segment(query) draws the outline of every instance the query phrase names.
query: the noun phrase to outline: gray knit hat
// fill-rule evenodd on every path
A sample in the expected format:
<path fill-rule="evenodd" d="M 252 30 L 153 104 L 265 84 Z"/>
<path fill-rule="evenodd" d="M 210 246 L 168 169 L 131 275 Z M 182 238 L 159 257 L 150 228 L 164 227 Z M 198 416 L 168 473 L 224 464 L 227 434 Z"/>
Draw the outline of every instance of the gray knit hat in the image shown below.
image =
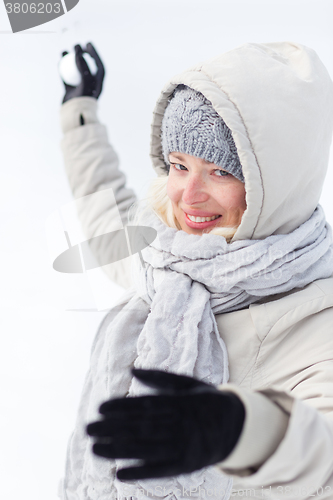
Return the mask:
<path fill-rule="evenodd" d="M 200 93 L 184 85 L 178 85 L 165 111 L 162 123 L 162 149 L 165 162 L 169 169 L 169 160 L 168 156 L 170 152 L 179 152 L 202 158 L 219 166 L 243 182 L 244 180 L 242 169 L 235 144 L 230 130 L 219 115 L 213 108 L 211 102 Z"/>

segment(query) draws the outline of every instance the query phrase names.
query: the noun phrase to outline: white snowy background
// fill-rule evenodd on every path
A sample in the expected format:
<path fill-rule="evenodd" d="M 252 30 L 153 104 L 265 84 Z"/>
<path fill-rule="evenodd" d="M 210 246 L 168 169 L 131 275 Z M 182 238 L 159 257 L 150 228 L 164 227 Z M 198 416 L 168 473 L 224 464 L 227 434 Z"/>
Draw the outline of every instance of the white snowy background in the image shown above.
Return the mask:
<path fill-rule="evenodd" d="M 66 276 L 54 272 L 49 255 L 45 227 L 50 214 L 73 199 L 65 176 L 60 148 L 59 108 L 64 94 L 57 68 L 61 52 L 79 43 L 94 42 L 107 70 L 103 93 L 99 100 L 99 117 L 108 127 L 110 138 L 119 156 L 130 185 L 141 198 L 154 175 L 149 158 L 150 125 L 153 107 L 161 89 L 170 77 L 197 62 L 221 53 L 245 42 L 296 41 L 314 48 L 333 76 L 333 3 L 329 0 L 217 0 L 139 0 L 81 0 L 73 10 L 56 20 L 22 33 L 12 34 L 3 4 L 0 5 L 0 50 L 1 264 L 1 338 L 0 361 L 1 383 L 0 414 L 0 442 L 1 498 L 7 500 L 56 500 L 58 482 L 63 473 L 67 441 L 74 425 L 80 393 L 89 361 L 90 347 L 97 328 L 106 312 L 98 311 L 86 275 Z M 333 175 L 331 163 L 321 201 L 329 221 L 333 224 L 333 202 L 331 193 Z M 100 279 L 110 297 L 110 305 L 118 298 L 121 288 L 108 282 L 101 271 Z"/>

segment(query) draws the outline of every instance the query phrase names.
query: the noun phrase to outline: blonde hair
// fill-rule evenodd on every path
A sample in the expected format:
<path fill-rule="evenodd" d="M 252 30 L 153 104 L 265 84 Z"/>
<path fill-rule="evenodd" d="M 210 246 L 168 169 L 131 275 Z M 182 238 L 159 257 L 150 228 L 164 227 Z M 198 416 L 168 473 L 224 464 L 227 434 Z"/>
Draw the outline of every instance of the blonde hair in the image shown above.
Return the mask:
<path fill-rule="evenodd" d="M 148 189 L 147 196 L 141 201 L 137 202 L 130 208 L 129 215 L 129 219 L 133 224 L 138 225 L 143 221 L 146 211 L 152 211 L 169 227 L 181 230 L 181 228 L 174 214 L 172 204 L 167 192 L 167 188 L 168 176 L 164 175 L 153 179 Z M 229 244 L 238 227 L 217 227 L 210 231 L 209 234 L 219 235 L 224 237 Z"/>

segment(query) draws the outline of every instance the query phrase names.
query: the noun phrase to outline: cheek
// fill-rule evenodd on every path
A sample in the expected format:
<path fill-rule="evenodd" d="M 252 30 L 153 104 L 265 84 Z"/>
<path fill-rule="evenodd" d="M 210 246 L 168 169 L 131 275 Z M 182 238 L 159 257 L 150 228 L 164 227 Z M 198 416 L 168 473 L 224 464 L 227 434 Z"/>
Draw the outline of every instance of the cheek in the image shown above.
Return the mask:
<path fill-rule="evenodd" d="M 234 210 L 238 212 L 242 212 L 243 213 L 246 208 L 245 193 L 245 189 L 243 184 L 239 185 L 231 185 L 227 187 L 224 191 L 222 197 L 220 192 L 218 197 L 215 199 L 219 200 L 221 207 L 227 210 Z"/>
<path fill-rule="evenodd" d="M 181 196 L 181 191 L 178 184 L 178 188 L 173 178 L 169 176 L 167 184 L 167 194 L 171 201 L 175 202 L 179 201 L 179 197 Z"/>
<path fill-rule="evenodd" d="M 238 207 L 242 210 L 243 213 L 245 211 L 247 207 L 246 200 L 246 193 L 245 188 L 243 183 L 242 185 L 238 190 L 236 195 L 237 197 L 237 203 Z"/>
<path fill-rule="evenodd" d="M 237 207 L 240 209 L 245 209 L 246 206 L 245 201 L 245 192 L 243 189 L 239 188 L 231 191 L 230 196 L 230 202 L 232 206 L 236 208 Z"/>

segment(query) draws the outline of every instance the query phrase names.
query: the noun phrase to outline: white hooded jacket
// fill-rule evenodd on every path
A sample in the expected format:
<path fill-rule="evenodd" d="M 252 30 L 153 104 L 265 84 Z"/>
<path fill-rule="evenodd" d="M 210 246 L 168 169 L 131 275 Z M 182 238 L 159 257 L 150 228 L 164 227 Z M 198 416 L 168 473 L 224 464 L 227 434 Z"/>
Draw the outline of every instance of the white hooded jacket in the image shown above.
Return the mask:
<path fill-rule="evenodd" d="M 221 473 L 232 474 L 234 479 L 232 496 L 262 498 L 333 498 L 333 278 L 315 281 L 306 287 L 260 301 L 245 309 L 216 316 L 217 325 L 228 350 L 230 379 L 220 390 L 233 390 L 242 400 L 246 409 L 245 426 L 235 449 L 225 461 L 217 466 Z M 157 175 L 165 175 L 160 136 L 160 129 L 164 111 L 174 88 L 182 83 L 205 94 L 232 132 L 245 178 L 247 208 L 233 240 L 246 239 L 262 239 L 272 234 L 287 234 L 309 218 L 318 204 L 328 162 L 333 123 L 333 84 L 326 70 L 314 51 L 298 44 L 297 43 L 247 44 L 193 67 L 171 79 L 164 88 L 156 105 L 152 127 L 151 156 Z M 77 198 L 111 187 L 115 194 L 116 204 L 105 198 L 103 203 L 95 204 L 92 197 L 79 214 L 88 237 L 103 233 L 103 221 L 112 219 L 119 209 L 123 222 L 127 222 L 128 209 L 136 200 L 135 194 L 125 186 L 125 176 L 118 168 L 118 159 L 108 140 L 105 127 L 99 123 L 96 113 L 96 100 L 87 96 L 66 101 L 61 110 L 62 129 L 65 135 L 62 145 L 66 169 L 73 194 Z M 131 275 L 127 259 L 102 267 L 111 278 L 126 288 L 131 287 Z M 91 498 L 84 488 L 74 491 L 65 487 L 61 496 L 67 500 L 87 500 Z M 101 262 L 106 262 L 113 235 L 106 245 L 92 249 Z M 81 127 L 80 114 L 84 117 L 85 125 Z M 71 474 L 80 473 L 72 469 Z"/>

